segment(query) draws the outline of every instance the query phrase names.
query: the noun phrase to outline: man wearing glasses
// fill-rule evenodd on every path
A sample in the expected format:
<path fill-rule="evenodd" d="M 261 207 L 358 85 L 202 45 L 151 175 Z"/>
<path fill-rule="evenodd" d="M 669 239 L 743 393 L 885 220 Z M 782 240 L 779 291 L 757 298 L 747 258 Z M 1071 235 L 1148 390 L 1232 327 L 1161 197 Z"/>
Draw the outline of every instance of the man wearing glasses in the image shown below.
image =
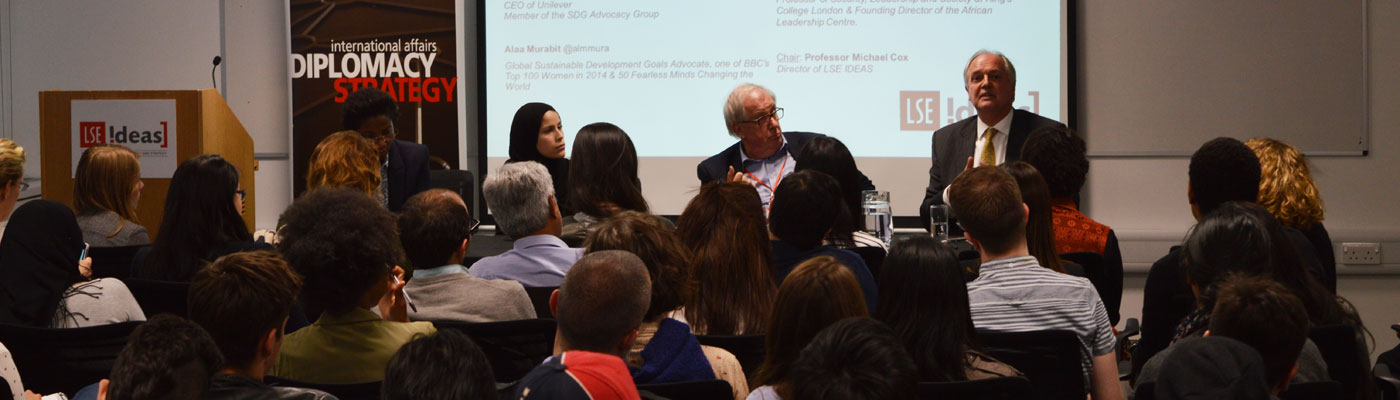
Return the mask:
<path fill-rule="evenodd" d="M 398 108 L 393 97 L 378 89 L 370 87 L 361 89 L 349 95 L 345 101 L 342 117 L 345 129 L 354 130 L 373 142 L 377 149 L 381 168 L 381 181 L 378 193 L 379 203 L 394 212 L 398 212 L 409 197 L 430 188 L 428 148 L 421 144 L 396 139 L 397 132 L 394 122 L 398 116 Z"/>
<path fill-rule="evenodd" d="M 784 110 L 776 105 L 775 95 L 768 89 L 758 85 L 745 83 L 735 88 L 728 97 L 723 110 L 725 122 L 730 135 L 739 138 L 740 142 L 701 162 L 697 168 L 697 175 L 702 184 L 723 180 L 750 184 L 755 187 L 766 211 L 771 201 L 773 191 L 785 176 L 790 175 L 794 170 L 803 145 L 812 139 L 824 135 L 807 132 L 783 132 L 779 123 Z M 865 189 L 874 189 L 873 184 L 862 175 Z"/>

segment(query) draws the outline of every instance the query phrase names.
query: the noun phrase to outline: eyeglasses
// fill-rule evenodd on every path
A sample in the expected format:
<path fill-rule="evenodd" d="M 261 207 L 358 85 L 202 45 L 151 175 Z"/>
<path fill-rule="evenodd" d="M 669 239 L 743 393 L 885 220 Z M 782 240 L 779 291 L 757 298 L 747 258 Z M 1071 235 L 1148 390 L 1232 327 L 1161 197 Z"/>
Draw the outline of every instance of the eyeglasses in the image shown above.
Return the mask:
<path fill-rule="evenodd" d="M 246 191 L 244 190 L 239 189 L 234 192 L 242 199 L 246 198 Z"/>
<path fill-rule="evenodd" d="M 469 237 L 476 234 L 479 230 L 481 223 L 480 221 L 473 217 L 469 216 L 470 220 L 468 234 Z"/>
<path fill-rule="evenodd" d="M 746 123 L 761 124 L 767 122 L 770 117 L 774 120 L 779 120 L 783 117 L 784 109 L 780 107 L 776 107 L 772 112 L 758 117 L 752 120 L 746 121 L 742 121 L 739 123 Z"/>
<path fill-rule="evenodd" d="M 29 190 L 30 184 L 21 180 L 17 182 L 19 189 L 21 192 Z"/>

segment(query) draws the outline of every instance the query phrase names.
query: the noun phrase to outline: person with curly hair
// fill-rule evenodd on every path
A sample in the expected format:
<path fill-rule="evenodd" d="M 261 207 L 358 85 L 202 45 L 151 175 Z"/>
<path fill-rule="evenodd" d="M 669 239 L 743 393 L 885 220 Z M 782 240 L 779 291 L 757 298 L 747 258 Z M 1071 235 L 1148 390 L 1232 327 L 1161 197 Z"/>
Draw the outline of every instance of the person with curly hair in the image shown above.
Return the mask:
<path fill-rule="evenodd" d="M 310 159 L 306 176 L 307 193 L 323 187 L 340 187 L 353 189 L 383 203 L 379 189 L 381 180 L 381 171 L 374 161 L 374 144 L 353 131 L 339 131 L 325 138 L 315 148 Z"/>
<path fill-rule="evenodd" d="M 408 322 L 402 268 L 403 255 L 393 215 L 368 196 L 350 189 L 324 188 L 309 193 L 294 201 L 281 216 L 279 250 L 303 280 L 302 301 L 309 315 L 320 315 L 313 324 L 286 336 L 280 354 L 269 375 L 298 381 L 337 384 L 379 381 L 383 379 L 386 363 L 399 348 L 417 336 L 437 333 L 430 322 Z M 370 310 L 378 306 L 379 314 Z"/>
<path fill-rule="evenodd" d="M 398 132 L 396 125 L 399 111 L 394 98 L 380 89 L 368 87 L 357 90 L 346 97 L 342 114 L 343 129 L 356 132 L 374 145 L 374 155 L 364 159 L 374 163 L 380 179 L 374 189 L 373 198 L 377 198 L 380 204 L 392 211 L 398 212 L 409 197 L 430 188 L 429 159 L 429 149 L 422 144 L 396 139 Z"/>
<path fill-rule="evenodd" d="M 1268 211 L 1285 226 L 1301 231 L 1312 245 L 1325 271 L 1336 272 L 1335 255 L 1330 237 L 1322 223 L 1324 216 L 1324 205 L 1310 171 L 1309 163 L 1305 155 L 1287 143 L 1272 138 L 1252 138 L 1244 143 L 1260 158 L 1261 178 L 1257 203 Z"/>

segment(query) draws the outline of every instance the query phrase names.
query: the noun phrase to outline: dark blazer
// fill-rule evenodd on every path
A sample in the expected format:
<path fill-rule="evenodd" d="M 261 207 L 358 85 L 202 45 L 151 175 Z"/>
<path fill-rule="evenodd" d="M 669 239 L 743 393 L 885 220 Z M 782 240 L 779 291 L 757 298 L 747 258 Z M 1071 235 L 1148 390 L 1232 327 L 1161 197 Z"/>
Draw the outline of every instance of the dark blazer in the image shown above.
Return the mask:
<path fill-rule="evenodd" d="M 968 158 L 973 156 L 977 135 L 977 115 L 970 117 L 937 130 L 932 136 L 932 164 L 929 170 L 929 182 L 919 210 L 921 224 L 925 229 L 929 228 L 929 205 L 942 204 L 943 191 L 965 167 Z M 1030 133 L 1039 128 L 1050 126 L 1063 126 L 1063 124 L 1027 111 L 1016 109 L 1013 113 L 1006 151 L 1005 162 L 1018 161 L 1022 145 Z"/>
<path fill-rule="evenodd" d="M 389 162 L 388 169 L 388 176 L 383 177 L 389 184 L 388 202 L 387 207 L 390 211 L 398 212 L 409 197 L 430 188 L 429 163 L 429 149 L 424 145 L 401 140 L 395 140 L 391 143 L 388 155 Z"/>
<path fill-rule="evenodd" d="M 697 175 L 702 185 L 706 183 L 726 180 L 728 168 L 733 167 L 735 171 L 742 171 L 741 142 L 738 142 L 721 152 L 702 161 L 697 167 Z M 802 132 L 784 132 L 783 135 L 787 142 L 788 150 L 794 160 L 800 163 L 799 156 L 803 147 L 810 139 L 826 136 L 818 133 Z M 875 185 L 861 172 L 863 182 L 861 190 L 875 190 Z"/>

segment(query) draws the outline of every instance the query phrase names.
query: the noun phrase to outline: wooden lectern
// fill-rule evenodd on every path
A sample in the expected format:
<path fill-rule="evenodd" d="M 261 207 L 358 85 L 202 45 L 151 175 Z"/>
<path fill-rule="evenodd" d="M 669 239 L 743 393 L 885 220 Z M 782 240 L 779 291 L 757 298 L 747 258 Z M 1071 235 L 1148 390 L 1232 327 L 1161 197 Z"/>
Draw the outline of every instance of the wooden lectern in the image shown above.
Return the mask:
<path fill-rule="evenodd" d="M 174 138 L 175 165 L 195 156 L 203 154 L 219 154 L 238 169 L 240 188 L 246 191 L 243 219 L 249 230 L 254 229 L 256 204 L 255 196 L 253 146 L 251 138 L 216 89 L 199 90 L 141 91 L 40 91 L 41 179 L 42 198 L 73 205 L 74 191 L 73 166 L 76 162 L 74 152 L 77 121 L 73 121 L 73 105 L 75 101 L 100 100 L 173 100 L 175 105 Z M 159 178 L 142 177 L 144 184 L 137 210 L 138 223 L 146 227 L 154 240 L 161 224 L 167 192 L 170 186 L 170 174 Z M 143 161 L 143 174 L 147 175 L 145 163 Z"/>

